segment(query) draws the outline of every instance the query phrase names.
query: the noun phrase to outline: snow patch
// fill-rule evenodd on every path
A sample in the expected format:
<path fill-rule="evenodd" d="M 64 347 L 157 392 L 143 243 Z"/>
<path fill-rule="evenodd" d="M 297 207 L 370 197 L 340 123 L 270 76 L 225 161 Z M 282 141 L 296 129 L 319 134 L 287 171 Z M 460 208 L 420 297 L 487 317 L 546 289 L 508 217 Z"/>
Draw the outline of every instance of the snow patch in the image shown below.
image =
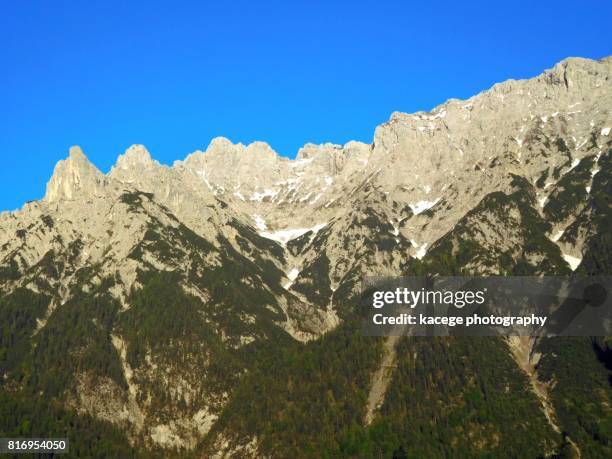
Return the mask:
<path fill-rule="evenodd" d="M 279 191 L 280 190 L 278 190 L 267 189 L 262 192 L 256 192 L 248 199 L 251 201 L 257 201 L 261 202 L 264 198 L 269 197 L 273 199 L 275 198 Z"/>
<path fill-rule="evenodd" d="M 425 256 L 427 252 L 427 248 L 428 244 L 426 243 L 421 244 L 423 245 L 419 245 L 415 240 L 411 239 L 410 241 L 413 246 L 414 246 L 416 250 L 415 255 L 416 258 L 421 259 Z"/>
<path fill-rule="evenodd" d="M 393 227 L 393 231 L 391 232 L 394 236 L 398 236 L 399 234 L 399 226 L 396 226 L 392 220 L 389 220 L 389 222 Z"/>
<path fill-rule="evenodd" d="M 415 216 L 431 208 L 440 201 L 441 197 L 439 197 L 433 201 L 424 201 L 426 200 L 415 202 L 417 203 L 409 204 L 409 205 Z"/>
<path fill-rule="evenodd" d="M 291 240 L 295 239 L 312 230 L 315 234 L 328 224 L 326 223 L 322 223 L 314 226 L 310 228 L 287 229 L 274 232 L 270 232 L 264 231 L 259 234 L 263 237 L 276 241 L 283 245 L 284 245 Z"/>
<path fill-rule="evenodd" d="M 286 275 L 288 282 L 284 283 L 283 286 L 284 289 L 289 290 L 290 288 L 293 284 L 298 275 L 299 275 L 300 271 L 298 268 L 293 268 L 293 269 L 289 271 Z"/>
<path fill-rule="evenodd" d="M 556 242 L 560 239 L 564 232 L 564 230 L 559 230 L 557 233 L 550 238 L 552 240 L 550 241 Z"/>
<path fill-rule="evenodd" d="M 439 113 L 432 117 L 430 118 L 433 119 L 444 119 L 446 116 L 446 110 L 444 109 L 439 112 Z"/>
<path fill-rule="evenodd" d="M 597 164 L 602 154 L 602 153 L 601 149 L 600 149 L 597 154 L 595 159 L 595 163 Z"/>
<path fill-rule="evenodd" d="M 296 268 L 294 268 L 288 273 L 287 274 L 287 278 L 292 281 L 296 281 L 295 280 L 301 271 Z"/>
<path fill-rule="evenodd" d="M 577 158 L 574 158 L 572 162 L 570 166 L 570 167 L 566 173 L 572 170 L 579 164 L 581 160 Z"/>
<path fill-rule="evenodd" d="M 267 229 L 267 225 L 265 221 L 261 216 L 257 214 L 253 214 L 252 217 L 254 221 L 256 226 L 259 230 L 264 231 Z"/>
<path fill-rule="evenodd" d="M 208 180 L 207 177 L 206 171 L 203 169 L 200 171 L 195 172 L 200 176 L 211 191 L 216 195 L 216 193 L 213 187 Z"/>
<path fill-rule="evenodd" d="M 580 258 L 574 257 L 567 254 L 562 254 L 563 259 L 567 262 L 572 270 L 573 271 L 575 271 L 581 262 L 583 260 Z"/>
<path fill-rule="evenodd" d="M 541 208 L 543 208 L 547 200 L 547 197 L 545 196 L 541 198 L 538 198 L 538 201 Z"/>

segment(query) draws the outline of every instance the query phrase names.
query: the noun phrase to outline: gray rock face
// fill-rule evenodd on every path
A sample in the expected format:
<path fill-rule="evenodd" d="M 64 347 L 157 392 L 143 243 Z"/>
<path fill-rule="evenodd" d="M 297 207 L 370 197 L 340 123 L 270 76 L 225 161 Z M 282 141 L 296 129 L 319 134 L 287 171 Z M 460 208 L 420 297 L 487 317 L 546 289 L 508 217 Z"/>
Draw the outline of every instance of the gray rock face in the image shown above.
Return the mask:
<path fill-rule="evenodd" d="M 105 187 L 107 183 L 107 179 L 86 157 L 79 146 L 70 147 L 69 157 L 65 160 L 59 162 L 47 187 L 47 192 L 45 197 L 45 201 L 50 202 L 56 202 L 64 200 L 77 200 L 85 198 L 90 198 L 98 196 L 104 196 L 106 192 Z"/>

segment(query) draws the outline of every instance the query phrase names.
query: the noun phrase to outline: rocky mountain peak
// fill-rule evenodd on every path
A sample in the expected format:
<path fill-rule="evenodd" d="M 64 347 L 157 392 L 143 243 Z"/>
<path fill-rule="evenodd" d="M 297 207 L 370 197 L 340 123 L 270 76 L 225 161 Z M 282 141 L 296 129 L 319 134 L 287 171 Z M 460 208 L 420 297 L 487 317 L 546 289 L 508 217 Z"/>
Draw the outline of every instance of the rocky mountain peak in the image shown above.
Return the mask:
<path fill-rule="evenodd" d="M 233 143 L 228 139 L 224 137 L 215 137 L 210 143 L 206 151 L 206 155 L 212 160 L 217 158 L 230 159 L 236 161 L 241 161 L 246 159 L 250 156 L 255 156 L 257 160 L 263 157 L 270 159 L 279 159 L 278 154 L 272 149 L 268 143 L 261 141 L 255 141 L 247 145 L 240 143 Z"/>
<path fill-rule="evenodd" d="M 234 147 L 234 143 L 232 143 L 228 138 L 221 136 L 219 136 L 212 139 L 209 144 L 207 151 L 210 151 L 218 149 L 225 149 Z"/>
<path fill-rule="evenodd" d="M 59 162 L 56 166 L 53 175 L 47 185 L 47 189 L 45 197 L 45 201 L 50 202 L 55 202 L 61 200 L 72 200 L 76 199 L 80 196 L 94 196 L 99 194 L 104 186 L 106 181 L 104 174 L 93 165 L 78 146 L 74 146 L 70 148 L 68 158 Z"/>
<path fill-rule="evenodd" d="M 80 147 L 81 146 L 74 145 L 76 146 L 71 146 L 69 149 L 69 159 L 73 160 L 74 161 L 78 161 L 89 162 L 88 158 L 85 155 Z"/>
<path fill-rule="evenodd" d="M 256 141 L 249 144 L 246 148 L 246 152 L 250 153 L 256 157 L 256 159 L 260 159 L 262 157 L 266 157 L 272 159 L 280 159 L 277 153 L 268 143 L 261 141 Z"/>
<path fill-rule="evenodd" d="M 158 163 L 152 159 L 150 154 L 146 148 L 142 145 L 136 144 L 129 147 L 124 154 L 119 156 L 115 166 L 114 167 L 125 170 L 137 168 L 139 169 L 144 168 L 150 168 Z"/>

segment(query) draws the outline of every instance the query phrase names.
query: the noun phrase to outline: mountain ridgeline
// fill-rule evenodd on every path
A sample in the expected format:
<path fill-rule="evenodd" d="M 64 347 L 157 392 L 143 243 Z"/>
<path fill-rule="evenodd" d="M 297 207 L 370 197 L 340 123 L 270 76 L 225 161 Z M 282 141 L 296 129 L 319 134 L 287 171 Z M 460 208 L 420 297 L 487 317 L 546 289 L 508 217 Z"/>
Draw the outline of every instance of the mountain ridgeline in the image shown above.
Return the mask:
<path fill-rule="evenodd" d="M 364 275 L 612 275 L 612 57 L 597 61 L 576 58 L 563 61 L 533 79 L 505 81 L 467 100 L 450 100 L 430 112 L 396 113 L 376 129 L 372 143 L 305 145 L 293 160 L 278 156 L 266 143 L 234 144 L 222 137 L 170 166 L 158 164 L 140 144 L 129 148 L 106 175 L 97 169 L 77 146 L 57 165 L 43 199 L 0 214 L 0 428 L 1 437 L 70 437 L 71 457 L 300 457 L 327 458 L 350 457 L 612 457 L 612 342 L 606 338 L 365 338 L 358 299 Z"/>

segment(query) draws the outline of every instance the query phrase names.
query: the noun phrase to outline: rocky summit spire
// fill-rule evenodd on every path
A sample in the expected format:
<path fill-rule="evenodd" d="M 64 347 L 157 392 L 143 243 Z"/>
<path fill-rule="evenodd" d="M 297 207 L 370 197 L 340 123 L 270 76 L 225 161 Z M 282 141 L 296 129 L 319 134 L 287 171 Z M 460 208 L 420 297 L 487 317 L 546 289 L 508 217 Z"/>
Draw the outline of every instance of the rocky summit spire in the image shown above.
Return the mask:
<path fill-rule="evenodd" d="M 143 145 L 135 144 L 128 148 L 123 155 L 120 155 L 113 169 L 128 170 L 136 170 L 148 169 L 158 164 L 157 162 L 152 159 L 150 154 Z"/>
<path fill-rule="evenodd" d="M 153 159 L 150 154 L 144 146 L 139 144 L 136 144 L 129 147 L 124 154 L 120 155 L 108 175 L 109 179 L 116 180 L 125 184 L 129 184 L 147 192 L 159 191 L 162 185 L 168 177 L 169 169 Z"/>
<path fill-rule="evenodd" d="M 101 193 L 105 183 L 105 177 L 87 158 L 79 146 L 74 146 L 70 148 L 68 158 L 59 162 L 56 166 L 52 177 L 48 183 L 46 192 L 45 201 L 50 202 L 55 202 L 65 200 L 74 200 L 80 197 L 96 196 Z"/>

